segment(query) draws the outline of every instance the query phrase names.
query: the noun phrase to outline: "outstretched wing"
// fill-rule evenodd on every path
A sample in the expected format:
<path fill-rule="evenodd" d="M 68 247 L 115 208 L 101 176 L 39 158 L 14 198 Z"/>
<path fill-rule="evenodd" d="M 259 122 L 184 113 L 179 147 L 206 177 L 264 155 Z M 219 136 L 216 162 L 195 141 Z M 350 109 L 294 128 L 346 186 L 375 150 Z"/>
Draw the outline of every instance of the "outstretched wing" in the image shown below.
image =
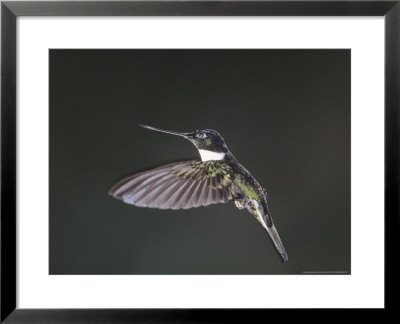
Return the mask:
<path fill-rule="evenodd" d="M 229 165 L 220 161 L 209 161 L 203 162 L 195 160 L 173 163 L 140 173 L 124 179 L 117 183 L 110 189 L 109 194 L 116 198 L 121 199 L 126 203 L 141 207 L 145 207 L 165 209 L 185 209 L 219 203 L 224 203 L 239 198 L 241 191 L 232 181 L 232 171 Z"/>

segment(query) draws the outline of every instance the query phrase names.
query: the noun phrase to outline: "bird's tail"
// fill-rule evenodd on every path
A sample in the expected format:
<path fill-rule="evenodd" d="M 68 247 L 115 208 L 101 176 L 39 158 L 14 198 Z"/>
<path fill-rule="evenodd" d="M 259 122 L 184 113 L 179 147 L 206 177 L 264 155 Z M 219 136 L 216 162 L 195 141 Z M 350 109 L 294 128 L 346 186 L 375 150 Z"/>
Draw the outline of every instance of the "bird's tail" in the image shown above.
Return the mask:
<path fill-rule="evenodd" d="M 250 212 L 255 216 L 257 220 L 261 225 L 268 233 L 276 248 L 280 254 L 284 262 L 288 262 L 288 256 L 285 249 L 281 239 L 275 226 L 268 208 L 265 201 L 264 205 L 260 204 L 255 200 L 251 199 L 252 204 L 249 204 L 247 207 Z"/>
<path fill-rule="evenodd" d="M 274 226 L 273 222 L 271 226 L 265 226 L 265 228 L 267 231 L 274 244 L 281 256 L 284 261 L 287 262 L 288 260 L 288 256 L 285 249 L 281 239 L 276 228 L 275 229 L 275 224 Z"/>

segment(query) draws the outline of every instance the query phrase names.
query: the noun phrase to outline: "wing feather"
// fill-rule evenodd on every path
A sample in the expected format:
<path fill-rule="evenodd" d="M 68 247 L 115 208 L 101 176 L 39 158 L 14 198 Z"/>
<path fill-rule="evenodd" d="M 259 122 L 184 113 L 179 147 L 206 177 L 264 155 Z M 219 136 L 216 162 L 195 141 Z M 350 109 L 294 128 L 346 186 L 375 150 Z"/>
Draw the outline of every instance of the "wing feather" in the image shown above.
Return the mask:
<path fill-rule="evenodd" d="M 202 179 L 204 180 L 199 181 L 195 192 L 193 196 L 194 196 L 193 201 L 193 207 L 197 207 L 202 206 L 202 202 L 204 198 L 204 194 L 205 190 L 204 188 L 206 185 L 206 179 Z"/>

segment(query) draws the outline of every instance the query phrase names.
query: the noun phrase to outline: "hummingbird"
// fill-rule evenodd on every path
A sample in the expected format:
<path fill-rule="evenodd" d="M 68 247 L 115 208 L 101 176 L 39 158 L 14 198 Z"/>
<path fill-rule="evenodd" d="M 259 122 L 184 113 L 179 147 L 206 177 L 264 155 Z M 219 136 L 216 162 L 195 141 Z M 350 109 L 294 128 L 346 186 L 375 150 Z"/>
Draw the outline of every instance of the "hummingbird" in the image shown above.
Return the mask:
<path fill-rule="evenodd" d="M 275 247 L 284 261 L 288 261 L 288 257 L 281 239 L 274 224 L 267 201 L 267 192 L 257 181 L 248 170 L 243 167 L 229 150 L 223 138 L 217 131 L 210 129 L 197 130 L 193 132 L 181 132 L 165 130 L 145 125 L 138 125 L 144 128 L 155 131 L 180 136 L 192 142 L 199 152 L 201 160 L 193 160 L 171 163 L 127 177 L 119 181 L 109 190 L 109 194 L 115 198 L 120 199 L 125 203 L 135 206 L 164 209 L 186 209 L 220 203 L 225 203 L 233 201 L 238 209 L 247 209 L 256 219 L 269 235 Z"/>

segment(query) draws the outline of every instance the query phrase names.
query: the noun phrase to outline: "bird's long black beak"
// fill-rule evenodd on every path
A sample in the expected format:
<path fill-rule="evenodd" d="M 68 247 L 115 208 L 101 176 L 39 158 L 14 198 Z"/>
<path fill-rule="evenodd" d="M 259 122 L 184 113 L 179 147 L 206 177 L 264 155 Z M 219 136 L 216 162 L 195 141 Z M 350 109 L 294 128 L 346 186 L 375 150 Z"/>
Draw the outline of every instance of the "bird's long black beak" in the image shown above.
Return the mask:
<path fill-rule="evenodd" d="M 165 130 L 149 126 L 145 125 L 138 125 L 140 126 L 147 129 L 151 130 L 165 133 L 179 136 L 183 137 L 187 139 L 188 139 L 192 138 L 193 134 L 193 132 L 186 133 L 173 131 Z"/>

